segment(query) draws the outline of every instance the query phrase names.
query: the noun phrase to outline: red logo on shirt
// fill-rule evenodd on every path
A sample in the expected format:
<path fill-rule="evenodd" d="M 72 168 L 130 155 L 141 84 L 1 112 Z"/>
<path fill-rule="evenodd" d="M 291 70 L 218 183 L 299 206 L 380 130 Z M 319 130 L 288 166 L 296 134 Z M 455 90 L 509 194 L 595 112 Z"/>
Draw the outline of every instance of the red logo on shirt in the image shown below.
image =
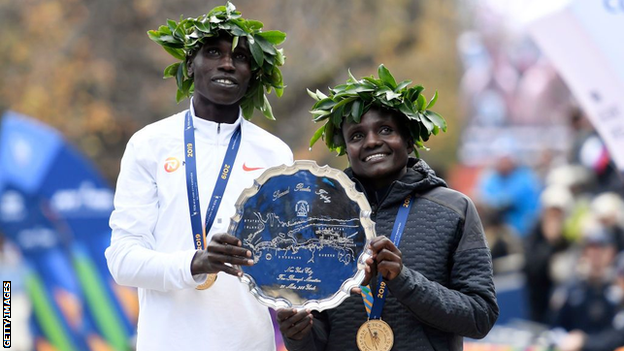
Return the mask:
<path fill-rule="evenodd" d="M 175 171 L 179 168 L 180 164 L 179 160 L 177 158 L 173 157 L 170 157 L 165 160 L 164 167 L 165 171 L 170 173 Z"/>
<path fill-rule="evenodd" d="M 253 171 L 262 169 L 265 167 L 250 167 L 246 166 L 245 162 L 243 165 L 243 170 L 246 171 Z"/>

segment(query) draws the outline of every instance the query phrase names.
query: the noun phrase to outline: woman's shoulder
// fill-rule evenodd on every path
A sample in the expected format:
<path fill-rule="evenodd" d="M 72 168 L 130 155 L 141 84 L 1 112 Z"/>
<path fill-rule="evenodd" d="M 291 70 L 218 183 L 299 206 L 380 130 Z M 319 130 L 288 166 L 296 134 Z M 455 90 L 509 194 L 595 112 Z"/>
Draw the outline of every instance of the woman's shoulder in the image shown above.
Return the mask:
<path fill-rule="evenodd" d="M 473 201 L 466 195 L 456 190 L 446 187 L 439 186 L 431 189 L 424 193 L 417 195 L 420 197 L 434 202 L 442 206 L 450 209 L 464 217 L 466 213 L 475 207 Z"/>

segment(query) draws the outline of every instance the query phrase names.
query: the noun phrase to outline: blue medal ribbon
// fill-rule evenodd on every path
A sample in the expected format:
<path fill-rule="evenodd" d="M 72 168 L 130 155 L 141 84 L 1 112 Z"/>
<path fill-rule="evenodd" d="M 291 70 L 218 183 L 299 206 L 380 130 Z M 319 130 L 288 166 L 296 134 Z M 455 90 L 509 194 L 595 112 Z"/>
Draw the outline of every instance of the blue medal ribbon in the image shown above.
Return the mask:
<path fill-rule="evenodd" d="M 404 202 L 399 208 L 390 239 L 398 249 L 404 229 L 413 201 L 413 195 L 407 196 Z M 370 319 L 380 319 L 385 302 L 388 289 L 384 280 L 382 279 L 373 298 L 372 308 L 366 310 Z M 365 306 L 366 304 L 366 298 L 365 300 Z"/>
<path fill-rule="evenodd" d="M 232 169 L 241 141 L 241 126 L 239 124 L 231 138 L 228 147 L 212 196 L 206 215 L 206 223 L 204 227 L 201 226 L 201 216 L 197 176 L 196 152 L 193 119 L 189 110 L 186 114 L 186 120 L 184 134 L 186 166 L 185 164 L 187 192 L 190 215 L 194 245 L 196 249 L 201 250 L 205 248 L 206 231 L 211 227 L 214 221 L 227 184 L 229 180 Z"/>

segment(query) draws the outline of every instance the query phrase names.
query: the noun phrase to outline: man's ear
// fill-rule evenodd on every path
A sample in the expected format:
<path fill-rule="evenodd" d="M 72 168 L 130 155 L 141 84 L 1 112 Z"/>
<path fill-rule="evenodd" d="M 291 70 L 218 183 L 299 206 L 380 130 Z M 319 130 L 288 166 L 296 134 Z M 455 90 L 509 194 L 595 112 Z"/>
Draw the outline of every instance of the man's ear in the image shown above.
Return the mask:
<path fill-rule="evenodd" d="M 189 57 L 188 55 L 185 61 L 188 77 L 193 77 L 194 71 L 193 61 L 194 55 L 190 55 Z"/>

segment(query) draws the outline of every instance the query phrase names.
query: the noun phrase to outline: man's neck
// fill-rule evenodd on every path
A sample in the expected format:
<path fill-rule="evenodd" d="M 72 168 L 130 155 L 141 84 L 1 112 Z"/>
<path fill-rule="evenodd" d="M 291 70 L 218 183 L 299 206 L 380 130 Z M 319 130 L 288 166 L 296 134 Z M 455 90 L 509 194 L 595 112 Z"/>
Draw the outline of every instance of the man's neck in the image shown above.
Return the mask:
<path fill-rule="evenodd" d="M 196 117 L 211 121 L 218 123 L 222 123 L 231 124 L 235 123 L 239 116 L 239 104 L 231 105 L 221 105 L 201 103 L 195 99 L 193 101 L 193 106 Z"/>

